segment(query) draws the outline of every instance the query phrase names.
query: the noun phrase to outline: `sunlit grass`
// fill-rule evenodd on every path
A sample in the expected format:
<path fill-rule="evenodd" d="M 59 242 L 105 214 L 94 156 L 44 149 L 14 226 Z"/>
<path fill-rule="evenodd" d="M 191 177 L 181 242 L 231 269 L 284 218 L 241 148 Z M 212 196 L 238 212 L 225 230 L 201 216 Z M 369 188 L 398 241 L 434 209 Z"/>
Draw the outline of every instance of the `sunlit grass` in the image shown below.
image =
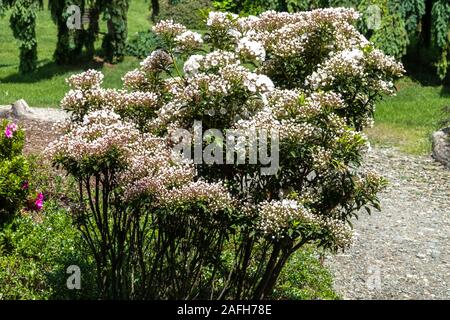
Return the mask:
<path fill-rule="evenodd" d="M 9 13 L 0 19 L 0 105 L 10 104 L 19 99 L 23 98 L 32 106 L 45 106 L 56 107 L 68 89 L 64 79 L 72 74 L 80 72 L 91 67 L 98 69 L 105 73 L 105 87 L 121 87 L 121 77 L 128 71 L 136 67 L 140 61 L 131 57 L 127 57 L 124 62 L 115 65 L 89 64 L 81 61 L 78 65 L 75 60 L 72 66 L 58 66 L 53 61 L 53 54 L 57 42 L 56 27 L 51 18 L 46 4 L 44 9 L 38 13 L 36 34 L 38 42 L 38 55 L 39 63 L 38 68 L 34 73 L 25 75 L 18 74 L 19 56 L 19 51 L 11 30 L 9 26 Z M 129 16 L 128 21 L 129 37 L 137 32 L 150 29 L 149 12 L 149 2 L 141 0 L 130 2 Z M 101 38 L 95 43 L 98 49 L 101 45 Z M 106 28 L 102 22 L 102 31 Z"/>
<path fill-rule="evenodd" d="M 424 86 L 406 77 L 397 83 L 398 91 L 396 96 L 386 98 L 377 105 L 375 117 L 375 126 L 366 132 L 375 144 L 394 146 L 405 152 L 416 154 L 425 154 L 431 152 L 431 136 L 432 132 L 439 128 L 439 123 L 442 118 L 441 110 L 443 106 L 450 105 L 450 95 L 444 92 L 443 86 Z"/>

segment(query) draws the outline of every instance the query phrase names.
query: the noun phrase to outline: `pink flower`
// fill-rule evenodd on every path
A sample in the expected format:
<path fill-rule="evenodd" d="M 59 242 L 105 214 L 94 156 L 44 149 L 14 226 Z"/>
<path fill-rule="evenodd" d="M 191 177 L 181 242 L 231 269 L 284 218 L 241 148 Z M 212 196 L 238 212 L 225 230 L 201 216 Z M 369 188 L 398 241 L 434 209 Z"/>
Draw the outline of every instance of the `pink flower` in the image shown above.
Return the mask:
<path fill-rule="evenodd" d="M 24 190 L 28 190 L 29 186 L 29 182 L 27 181 L 25 181 L 22 185 L 22 189 Z"/>
<path fill-rule="evenodd" d="M 35 202 L 35 206 L 38 211 L 42 209 L 44 201 L 44 197 L 42 193 L 39 193 L 36 198 Z"/>
<path fill-rule="evenodd" d="M 16 124 L 14 123 L 10 123 L 12 124 L 8 124 L 5 129 L 5 136 L 9 139 L 13 137 L 13 133 L 17 131 L 18 128 Z"/>
<path fill-rule="evenodd" d="M 16 132 L 18 128 L 17 124 L 16 123 L 12 123 L 7 126 L 13 131 L 11 132 Z"/>
<path fill-rule="evenodd" d="M 9 139 L 13 137 L 13 133 L 11 129 L 7 126 L 5 130 L 5 136 Z"/>

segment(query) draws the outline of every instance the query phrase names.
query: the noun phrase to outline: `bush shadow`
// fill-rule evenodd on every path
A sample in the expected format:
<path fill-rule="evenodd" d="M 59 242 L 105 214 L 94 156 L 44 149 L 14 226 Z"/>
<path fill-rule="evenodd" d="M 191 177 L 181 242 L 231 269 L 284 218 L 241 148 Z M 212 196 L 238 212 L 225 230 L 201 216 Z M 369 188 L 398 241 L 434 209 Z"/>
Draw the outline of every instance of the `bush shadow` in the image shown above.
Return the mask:
<path fill-rule="evenodd" d="M 75 62 L 71 64 L 65 65 L 60 65 L 53 61 L 47 59 L 39 62 L 38 67 L 34 72 L 24 74 L 19 72 L 13 74 L 1 79 L 0 80 L 3 83 L 35 83 L 44 80 L 50 79 L 55 76 L 62 75 L 69 72 L 73 72 L 80 71 L 88 69 L 99 69 L 104 65 L 103 61 L 97 60 L 92 60 L 80 59 Z"/>

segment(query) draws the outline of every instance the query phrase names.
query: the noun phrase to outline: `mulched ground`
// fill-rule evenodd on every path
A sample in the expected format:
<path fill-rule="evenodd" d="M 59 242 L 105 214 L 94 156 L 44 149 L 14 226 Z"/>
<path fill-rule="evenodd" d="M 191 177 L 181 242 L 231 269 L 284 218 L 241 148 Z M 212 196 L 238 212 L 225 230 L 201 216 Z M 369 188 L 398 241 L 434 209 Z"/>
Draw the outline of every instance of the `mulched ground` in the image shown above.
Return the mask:
<path fill-rule="evenodd" d="M 16 123 L 25 131 L 26 141 L 24 149 L 24 154 L 28 155 L 33 154 L 39 154 L 43 153 L 48 144 L 53 141 L 61 135 L 61 131 L 54 130 L 53 126 L 53 122 L 42 121 L 34 120 L 21 120 Z"/>

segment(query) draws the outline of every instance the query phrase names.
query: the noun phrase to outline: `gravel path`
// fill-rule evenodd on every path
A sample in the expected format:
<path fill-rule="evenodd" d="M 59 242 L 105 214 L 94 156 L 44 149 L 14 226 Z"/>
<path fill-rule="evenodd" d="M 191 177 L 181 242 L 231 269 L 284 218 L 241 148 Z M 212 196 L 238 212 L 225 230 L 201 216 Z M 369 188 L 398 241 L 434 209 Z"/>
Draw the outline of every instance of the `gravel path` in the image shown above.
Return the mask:
<path fill-rule="evenodd" d="M 388 189 L 380 195 L 382 212 L 374 211 L 372 216 L 362 213 L 354 225 L 357 236 L 354 246 L 344 253 L 326 257 L 326 264 L 330 267 L 335 278 L 335 289 L 345 299 L 450 299 L 450 172 L 429 157 L 407 156 L 393 149 L 374 148 L 367 157 L 367 166 L 381 174 L 391 182 Z"/>

